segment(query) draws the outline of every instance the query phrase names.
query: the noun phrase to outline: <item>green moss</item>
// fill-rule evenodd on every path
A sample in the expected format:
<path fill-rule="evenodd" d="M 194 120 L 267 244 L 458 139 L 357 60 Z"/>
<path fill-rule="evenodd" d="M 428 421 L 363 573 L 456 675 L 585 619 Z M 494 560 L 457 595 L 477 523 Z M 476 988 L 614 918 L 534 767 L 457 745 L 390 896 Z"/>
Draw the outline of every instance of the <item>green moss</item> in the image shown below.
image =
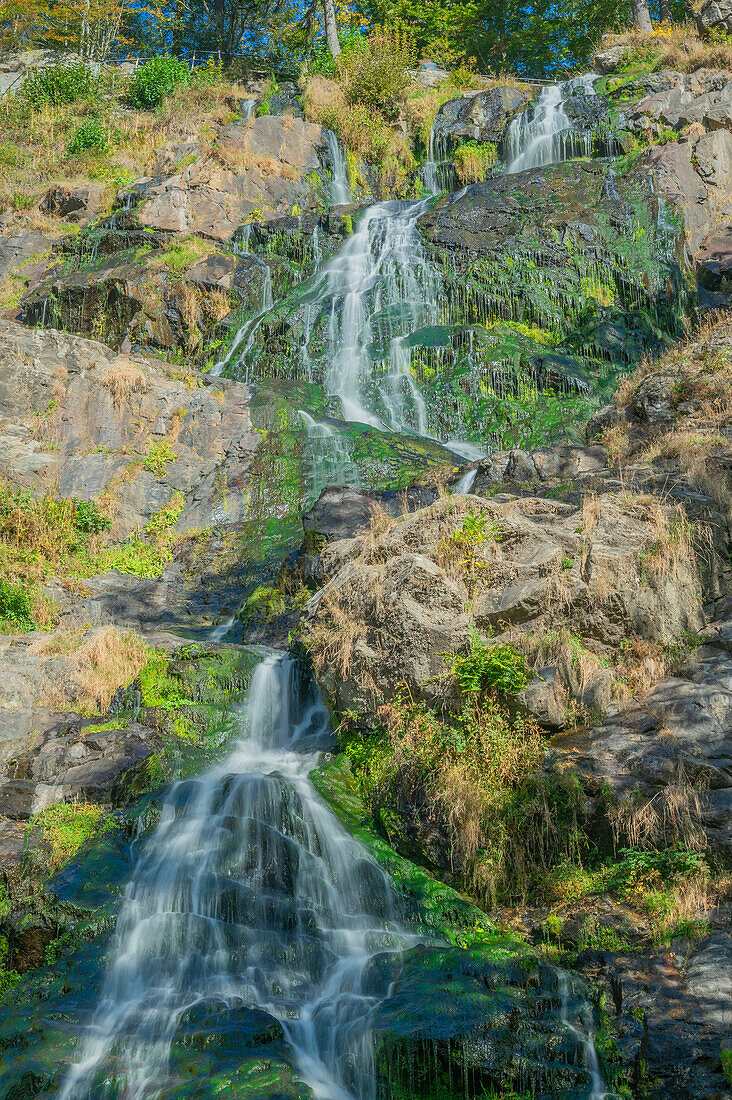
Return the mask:
<path fill-rule="evenodd" d="M 732 1085 L 732 1048 L 728 1048 L 722 1047 L 720 1051 L 720 1055 L 722 1067 L 727 1083 Z"/>
<path fill-rule="evenodd" d="M 407 902 L 414 917 L 457 946 L 489 953 L 499 960 L 517 956 L 532 956 L 527 946 L 498 930 L 487 915 L 461 894 L 432 876 L 421 867 L 397 854 L 379 835 L 358 791 L 345 755 L 329 765 L 310 774 L 313 783 L 351 833 L 362 843 L 389 874 Z"/>

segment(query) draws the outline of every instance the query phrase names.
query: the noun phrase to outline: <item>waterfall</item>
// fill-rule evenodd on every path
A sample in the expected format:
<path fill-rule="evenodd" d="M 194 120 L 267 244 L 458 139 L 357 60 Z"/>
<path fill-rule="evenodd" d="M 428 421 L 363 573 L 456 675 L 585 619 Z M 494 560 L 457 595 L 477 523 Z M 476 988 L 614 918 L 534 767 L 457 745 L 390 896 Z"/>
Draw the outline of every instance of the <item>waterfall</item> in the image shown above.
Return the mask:
<path fill-rule="evenodd" d="M 427 436 L 427 407 L 411 373 L 410 333 L 424 323 L 433 324 L 435 315 L 441 312 L 438 274 L 427 258 L 416 221 L 429 208 L 429 199 L 415 202 L 386 201 L 370 207 L 362 215 L 355 232 L 333 258 L 305 286 L 304 334 L 300 344 L 302 371 L 306 380 L 314 380 L 316 355 L 320 359 L 326 393 L 338 400 L 344 418 L 383 430 L 412 431 Z M 226 358 L 212 369 L 215 375 L 237 364 L 239 376 L 248 379 L 248 360 L 256 351 L 256 338 L 267 311 L 263 310 L 242 328 Z M 326 316 L 325 348 L 320 347 L 321 334 L 315 332 L 315 319 Z"/>
<path fill-rule="evenodd" d="M 576 993 L 576 979 L 565 970 L 558 968 L 556 972 L 561 1000 L 560 1019 L 562 1025 L 576 1041 L 579 1049 L 582 1050 L 591 1081 L 591 1090 L 588 1100 L 617 1100 L 614 1093 L 608 1093 L 605 1088 L 600 1071 L 599 1062 L 589 1020 L 582 1019 L 582 1027 L 573 1021 L 570 1009 L 571 996 Z M 581 994 L 580 999 L 583 1009 L 583 1016 L 589 1012 L 585 999 Z"/>
<path fill-rule="evenodd" d="M 573 95 L 595 96 L 594 85 L 596 74 L 586 74 L 576 79 L 543 87 L 535 102 L 512 120 L 506 135 L 504 159 L 507 173 L 511 174 L 580 156 L 590 157 L 592 153 L 593 135 L 589 129 L 574 129 L 566 110 L 566 100 Z"/>
<path fill-rule="evenodd" d="M 326 142 L 331 165 L 330 198 L 331 206 L 350 204 L 352 200 L 347 170 L 346 154 L 341 146 L 335 133 L 330 130 L 326 130 Z"/>
<path fill-rule="evenodd" d="M 241 120 L 245 122 L 251 118 L 254 108 L 257 102 L 257 98 L 249 98 L 241 101 Z"/>
<path fill-rule="evenodd" d="M 469 494 L 477 477 L 477 467 L 474 467 L 462 475 L 456 486 L 455 492 L 459 494 Z"/>
<path fill-rule="evenodd" d="M 365 981 L 366 968 L 377 953 L 397 952 L 422 940 L 401 922 L 396 898 L 388 877 L 318 798 L 308 778 L 321 750 L 331 746 L 327 709 L 290 658 L 272 652 L 256 667 L 242 719 L 242 738 L 229 757 L 202 777 L 175 783 L 166 797 L 157 829 L 143 845 L 119 915 L 109 965 L 98 1006 L 81 1042 L 78 1061 L 68 1070 L 58 1100 L 99 1100 L 121 1096 L 128 1100 L 152 1100 L 167 1094 L 170 1050 L 183 1014 L 196 1005 L 260 1008 L 280 1022 L 298 1072 L 318 1100 L 373 1100 L 376 1093 L 370 1019 L 389 991 L 374 978 Z"/>
<path fill-rule="evenodd" d="M 433 195 L 452 189 L 455 177 L 454 167 L 445 138 L 437 129 L 439 119 L 435 119 L 430 131 L 428 147 L 428 159 L 421 167 L 419 172 L 420 178 L 427 192 Z"/>
<path fill-rule="evenodd" d="M 311 503 L 315 502 L 324 486 L 331 484 L 345 484 L 356 486 L 360 484 L 360 474 L 358 466 L 352 458 L 342 432 L 326 422 L 316 420 L 304 410 L 299 410 L 299 414 L 303 421 L 307 437 L 304 457 L 308 465 L 310 486 L 308 496 Z"/>

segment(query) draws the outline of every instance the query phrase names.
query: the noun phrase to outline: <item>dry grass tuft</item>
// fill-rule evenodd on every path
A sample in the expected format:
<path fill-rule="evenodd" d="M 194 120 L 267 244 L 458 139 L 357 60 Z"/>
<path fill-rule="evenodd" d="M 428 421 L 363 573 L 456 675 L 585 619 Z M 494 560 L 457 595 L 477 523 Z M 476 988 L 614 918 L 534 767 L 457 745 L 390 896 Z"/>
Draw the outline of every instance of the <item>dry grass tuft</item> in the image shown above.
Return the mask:
<path fill-rule="evenodd" d="M 151 652 L 149 645 L 137 634 L 111 625 L 94 628 L 81 634 L 80 629 L 67 630 L 34 643 L 33 651 L 42 656 L 53 657 L 66 656 L 73 659 L 69 680 L 65 682 L 56 681 L 50 691 L 49 704 L 60 710 L 77 710 L 83 714 L 106 714 L 115 691 L 134 681 L 148 660 Z"/>
<path fill-rule="evenodd" d="M 102 379 L 102 383 L 111 393 L 115 404 L 119 405 L 133 393 L 144 393 L 147 388 L 147 381 L 142 370 L 126 357 L 118 356 L 109 366 Z"/>
<path fill-rule="evenodd" d="M 656 71 L 667 68 L 686 73 L 694 72 L 704 67 L 716 70 L 732 68 L 732 42 L 703 39 L 693 21 L 682 23 L 657 23 L 651 32 L 645 33 L 629 31 L 603 36 L 603 46 L 622 45 L 626 46 L 626 62 Z"/>
<path fill-rule="evenodd" d="M 678 846 L 701 852 L 708 844 L 707 836 L 701 824 L 704 798 L 709 783 L 702 777 L 693 782 L 686 773 L 681 763 L 673 780 L 649 800 L 625 799 L 608 811 L 616 847 L 628 846 L 644 850 Z"/>

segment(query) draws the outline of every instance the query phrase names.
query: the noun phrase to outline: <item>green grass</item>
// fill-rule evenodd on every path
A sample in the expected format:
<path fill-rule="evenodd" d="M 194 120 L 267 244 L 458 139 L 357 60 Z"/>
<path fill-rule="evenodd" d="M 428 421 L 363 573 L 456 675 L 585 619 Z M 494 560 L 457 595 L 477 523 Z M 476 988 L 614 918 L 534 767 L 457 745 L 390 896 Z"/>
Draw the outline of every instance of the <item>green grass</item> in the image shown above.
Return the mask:
<path fill-rule="evenodd" d="M 29 824 L 29 831 L 39 831 L 43 840 L 49 845 L 49 866 L 54 871 L 67 863 L 88 840 L 111 831 L 115 827 L 113 820 L 103 806 L 91 803 L 75 802 L 63 802 L 49 807 L 31 818 Z"/>
<path fill-rule="evenodd" d="M 162 479 L 166 477 L 169 464 L 177 459 L 177 455 L 168 439 L 164 439 L 156 441 L 151 438 L 147 442 L 146 454 L 143 464 L 143 469 L 153 474 L 157 478 Z"/>

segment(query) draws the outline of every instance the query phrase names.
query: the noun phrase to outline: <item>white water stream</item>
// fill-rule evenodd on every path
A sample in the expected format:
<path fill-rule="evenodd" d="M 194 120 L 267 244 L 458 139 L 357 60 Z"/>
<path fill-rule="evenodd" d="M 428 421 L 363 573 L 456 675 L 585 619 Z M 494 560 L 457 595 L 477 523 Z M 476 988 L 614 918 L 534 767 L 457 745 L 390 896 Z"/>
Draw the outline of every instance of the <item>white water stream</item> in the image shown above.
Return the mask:
<path fill-rule="evenodd" d="M 326 130 L 326 144 L 331 165 L 330 198 L 331 205 L 334 206 L 350 204 L 352 200 L 348 177 L 346 153 L 340 144 L 336 135 L 332 130 Z"/>
<path fill-rule="evenodd" d="M 534 103 L 512 120 L 506 133 L 504 157 L 506 164 L 506 172 L 511 174 L 580 156 L 591 157 L 593 139 L 590 131 L 586 129 L 575 129 L 567 113 L 565 103 L 570 96 L 577 95 L 595 96 L 594 83 L 597 78 L 596 74 L 586 74 L 569 81 L 544 87 Z"/>
<path fill-rule="evenodd" d="M 58 1100 L 95 1100 L 115 1096 L 143 1100 L 165 1096 L 171 1046 L 184 1014 L 196 1005 L 259 1007 L 281 1022 L 298 1073 L 319 1100 L 374 1100 L 375 1086 L 370 1024 L 374 1008 L 389 992 L 374 981 L 364 982 L 365 970 L 376 953 L 399 951 L 422 940 L 401 922 L 390 879 L 320 801 L 308 778 L 322 749 L 330 747 L 328 713 L 319 698 L 301 682 L 294 661 L 273 652 L 255 670 L 242 723 L 242 739 L 224 761 L 203 776 L 174 784 L 164 803 L 160 823 L 143 849 L 125 894 L 99 1005 L 82 1041 L 79 1058 L 66 1077 Z"/>

